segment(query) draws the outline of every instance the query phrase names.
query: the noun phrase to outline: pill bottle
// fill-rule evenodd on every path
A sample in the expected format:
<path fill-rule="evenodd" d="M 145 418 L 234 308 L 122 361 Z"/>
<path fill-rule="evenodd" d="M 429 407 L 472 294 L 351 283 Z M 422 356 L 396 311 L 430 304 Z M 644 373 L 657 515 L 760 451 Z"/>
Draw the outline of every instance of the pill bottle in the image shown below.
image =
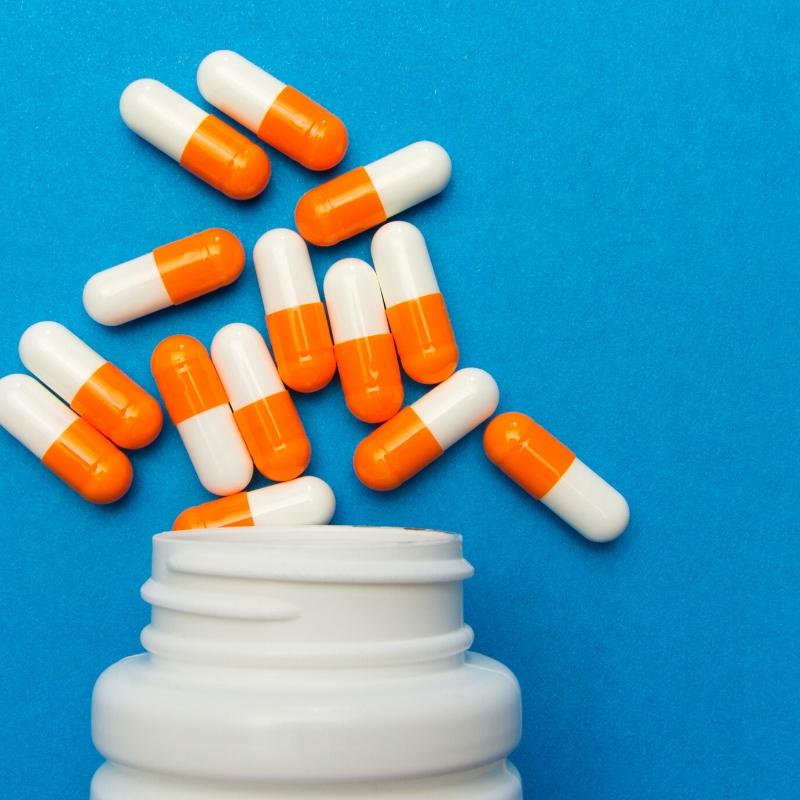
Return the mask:
<path fill-rule="evenodd" d="M 142 596 L 152 607 L 151 621 L 140 636 L 147 653 L 122 660 L 100 676 L 93 695 L 93 739 L 106 761 L 92 779 L 91 800 L 328 800 L 349 798 L 405 800 L 522 800 L 519 775 L 506 759 L 520 739 L 520 690 L 512 673 L 496 661 L 467 651 L 474 635 L 463 621 L 462 584 L 474 571 L 463 558 L 461 537 L 440 532 L 389 528 L 316 526 L 291 528 L 236 528 L 170 532 L 154 536 L 152 577 L 143 585 Z"/>

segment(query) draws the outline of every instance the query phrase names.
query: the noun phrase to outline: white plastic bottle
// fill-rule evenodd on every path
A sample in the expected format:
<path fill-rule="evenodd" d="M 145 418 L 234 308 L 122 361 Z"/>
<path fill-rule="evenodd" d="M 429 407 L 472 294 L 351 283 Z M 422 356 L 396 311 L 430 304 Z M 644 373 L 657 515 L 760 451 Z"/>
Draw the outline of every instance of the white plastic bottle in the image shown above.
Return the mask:
<path fill-rule="evenodd" d="M 498 662 L 466 651 L 472 641 L 472 630 L 462 622 L 462 582 L 474 572 L 462 557 L 460 536 L 406 529 L 323 526 L 275 529 L 258 528 L 171 532 L 154 537 L 153 575 L 141 592 L 152 608 L 152 619 L 141 635 L 147 653 L 126 659 L 107 670 L 98 680 L 93 696 L 93 738 L 107 762 L 96 772 L 90 800 L 334 800 L 522 800 L 519 774 L 506 760 L 520 737 L 520 694 L 515 677 Z"/>

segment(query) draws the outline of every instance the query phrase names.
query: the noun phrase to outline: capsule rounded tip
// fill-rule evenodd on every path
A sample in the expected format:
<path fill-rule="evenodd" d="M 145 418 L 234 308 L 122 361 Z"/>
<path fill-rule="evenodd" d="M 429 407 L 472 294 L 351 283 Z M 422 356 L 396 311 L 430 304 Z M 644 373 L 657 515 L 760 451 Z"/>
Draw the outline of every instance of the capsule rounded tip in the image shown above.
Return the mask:
<path fill-rule="evenodd" d="M 389 491 L 398 487 L 404 482 L 404 478 L 396 473 L 389 462 L 387 450 L 368 436 L 358 444 L 354 453 L 353 466 L 358 479 L 367 487 L 376 491 Z"/>
<path fill-rule="evenodd" d="M 224 286 L 234 282 L 242 274 L 246 257 L 244 248 L 239 238 L 229 231 L 221 228 L 214 228 L 204 231 L 201 235 L 209 256 L 209 261 L 214 272 L 218 277 L 220 286 Z"/>
<path fill-rule="evenodd" d="M 271 176 L 271 167 L 268 155 L 259 147 L 253 143 L 238 152 L 233 160 L 229 165 L 223 182 L 220 188 L 223 193 L 235 200 L 245 200 L 254 198 L 266 188 Z"/>
<path fill-rule="evenodd" d="M 340 232 L 334 223 L 331 206 L 326 192 L 322 186 L 307 192 L 300 198 L 295 210 L 295 221 L 298 231 L 305 240 L 317 246 L 330 246 L 340 242 Z"/>
<path fill-rule="evenodd" d="M 313 393 L 321 390 L 329 384 L 336 372 L 336 363 L 334 354 L 332 349 L 324 349 L 309 353 L 302 359 L 277 364 L 282 382 L 289 388 L 301 393 Z"/>
<path fill-rule="evenodd" d="M 302 485 L 303 495 L 310 511 L 307 524 L 328 524 L 335 514 L 336 506 L 336 500 L 335 495 L 330 485 L 320 478 L 313 476 L 306 476 L 297 480 L 297 486 Z"/>
<path fill-rule="evenodd" d="M 126 406 L 123 412 L 118 418 L 114 427 L 109 433 L 109 437 L 119 446 L 126 449 L 138 449 L 148 446 L 157 438 L 163 428 L 163 413 L 160 405 L 151 395 L 142 392 L 140 397 Z"/>
<path fill-rule="evenodd" d="M 173 335 L 162 340 L 154 349 L 151 359 L 151 372 L 155 376 L 172 371 L 199 357 L 203 358 L 206 354 L 206 350 L 200 341 L 193 337 L 186 335 Z"/>
<path fill-rule="evenodd" d="M 452 173 L 452 161 L 446 150 L 439 144 L 429 141 L 420 141 L 410 146 L 415 148 L 416 154 L 425 164 L 425 173 L 435 194 L 440 191 L 449 183 Z"/>
<path fill-rule="evenodd" d="M 341 162 L 347 150 L 348 144 L 348 135 L 344 123 L 336 116 L 327 111 L 325 115 L 316 120 L 306 135 L 307 150 L 301 163 L 309 169 L 317 171 L 329 170 Z"/>
<path fill-rule="evenodd" d="M 483 441 L 484 450 L 490 461 L 499 467 L 509 455 L 516 451 L 527 438 L 532 425 L 532 419 L 524 414 L 517 412 L 506 412 L 495 417 L 487 426 L 484 432 Z"/>
<path fill-rule="evenodd" d="M 281 447 L 264 454 L 252 454 L 257 470 L 267 478 L 274 481 L 282 482 L 294 479 L 300 476 L 309 465 L 311 456 L 311 446 L 307 437 L 299 437 L 283 443 Z"/>
<path fill-rule="evenodd" d="M 180 530 L 201 529 L 207 527 L 206 519 L 201 506 L 195 506 L 187 509 L 180 513 L 173 523 L 172 530 Z"/>
<path fill-rule="evenodd" d="M 630 520 L 630 513 L 629 506 L 625 498 L 617 490 L 612 489 L 606 493 L 603 505 L 597 516 L 591 523 L 586 523 L 578 530 L 587 538 L 594 542 L 603 543 L 611 541 L 619 537 L 626 529 Z"/>
<path fill-rule="evenodd" d="M 345 396 L 346 405 L 352 414 L 358 419 L 367 423 L 379 423 L 384 422 L 396 415 L 402 406 L 403 400 L 403 391 L 402 384 L 398 383 L 397 385 L 383 386 L 378 389 L 364 390 L 356 392 L 350 391 Z"/>
<path fill-rule="evenodd" d="M 406 355 L 402 360 L 404 370 L 412 380 L 425 384 L 438 384 L 445 380 L 455 372 L 459 358 L 459 351 L 457 345 L 453 342 L 440 345 L 433 349 Z"/>
<path fill-rule="evenodd" d="M 142 78 L 131 82 L 123 91 L 120 97 L 119 107 L 120 113 L 126 125 L 130 127 L 134 127 L 134 122 L 139 108 L 147 103 L 148 99 L 152 92 L 157 92 L 162 89 L 163 84 L 156 80 L 148 78 Z"/>
<path fill-rule="evenodd" d="M 220 75 L 231 62 L 243 61 L 242 57 L 230 50 L 217 50 L 204 57 L 198 67 L 196 78 L 199 90 L 202 96 L 210 102 Z"/>
<path fill-rule="evenodd" d="M 130 488 L 133 477 L 133 470 L 130 460 L 119 450 L 108 442 L 101 458 L 96 462 L 77 488 L 80 495 L 90 502 L 97 504 L 107 504 L 115 502 L 123 497 Z"/>

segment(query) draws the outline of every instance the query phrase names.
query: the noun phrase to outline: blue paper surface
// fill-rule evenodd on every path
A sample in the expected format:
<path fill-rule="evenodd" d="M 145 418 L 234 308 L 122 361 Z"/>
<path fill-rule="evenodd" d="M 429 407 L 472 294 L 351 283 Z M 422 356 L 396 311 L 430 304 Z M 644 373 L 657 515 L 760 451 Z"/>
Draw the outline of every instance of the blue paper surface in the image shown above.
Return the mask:
<path fill-rule="evenodd" d="M 250 251 L 260 233 L 291 224 L 298 196 L 324 179 L 273 153 L 273 180 L 262 198 L 241 205 L 209 189 L 125 128 L 116 109 L 120 92 L 134 78 L 155 76 L 199 103 L 194 71 L 205 53 L 234 48 L 332 109 L 347 123 L 352 146 L 336 175 L 420 138 L 439 141 L 453 156 L 454 180 L 441 196 L 405 214 L 426 236 L 461 346 L 462 364 L 488 368 L 501 386 L 501 410 L 528 411 L 628 497 L 632 526 L 608 547 L 586 543 L 487 463 L 475 433 L 405 487 L 384 496 L 362 488 L 351 470 L 352 449 L 369 428 L 348 416 L 337 382 L 321 393 L 296 399 L 315 448 L 310 473 L 330 481 L 338 497 L 337 523 L 419 525 L 458 531 L 477 573 L 466 590 L 466 617 L 476 630 L 476 649 L 506 662 L 521 679 L 525 708 L 524 738 L 514 757 L 530 798 L 797 798 L 800 727 L 800 539 L 798 535 L 798 289 L 800 8 L 781 2 L 698 4 L 600 2 L 485 3 L 247 2 L 198 6 L 168 2 L 52 4 L 38 1 L 6 4 L 0 22 L 2 231 L 0 371 L 20 371 L 16 342 L 27 325 L 42 318 L 62 321 L 153 392 L 148 356 L 159 339 L 180 331 L 209 342 L 227 321 L 264 322 L 251 259 L 235 286 L 115 330 L 90 321 L 79 299 L 90 274 L 208 226 L 230 227 Z M 1 580 L 0 797 L 83 798 L 99 760 L 89 738 L 90 692 L 100 670 L 140 648 L 137 634 L 148 618 L 137 591 L 149 572 L 150 539 L 186 506 L 206 500 L 172 425 L 153 447 L 133 454 L 136 481 L 127 499 L 109 508 L 90 507 L 64 487 L 6 434 L 0 435 Z M 368 257 L 370 234 L 312 254 L 318 279 L 339 256 Z M 408 400 L 423 391 L 408 382 Z"/>

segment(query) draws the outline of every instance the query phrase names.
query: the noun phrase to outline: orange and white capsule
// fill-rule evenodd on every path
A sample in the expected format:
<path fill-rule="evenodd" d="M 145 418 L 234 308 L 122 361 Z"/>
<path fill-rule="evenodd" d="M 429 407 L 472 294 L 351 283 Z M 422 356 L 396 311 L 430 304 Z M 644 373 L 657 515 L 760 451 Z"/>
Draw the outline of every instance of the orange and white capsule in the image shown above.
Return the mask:
<path fill-rule="evenodd" d="M 269 181 L 271 169 L 269 159 L 264 151 L 222 120 L 208 113 L 162 83 L 151 79 L 140 79 L 130 84 L 124 91 L 120 100 L 120 112 L 124 122 L 133 131 L 177 162 L 189 172 L 233 199 L 242 200 L 249 199 L 261 193 Z"/>
<path fill-rule="evenodd" d="M 336 501 L 332 490 L 329 485 L 320 479 L 312 476 L 305 476 L 297 479 L 226 497 L 186 509 L 178 516 L 173 525 L 173 530 L 230 527 L 293 525 L 324 525 L 330 521 L 335 511 Z"/>
<path fill-rule="evenodd" d="M 299 91 L 287 85 L 235 52 L 222 50 L 207 55 L 198 68 L 197 81 L 200 92 L 206 100 L 285 155 L 312 170 L 327 170 L 339 163 L 346 152 L 348 141 L 346 129 L 340 119 Z"/>
<path fill-rule="evenodd" d="M 499 415 L 487 426 L 484 436 L 484 449 L 490 461 L 532 496 L 540 501 L 586 538 L 596 542 L 606 542 L 619 536 L 626 529 L 629 519 L 629 506 L 622 495 L 576 457 L 574 453 L 530 417 L 522 413 L 510 412 Z"/>
<path fill-rule="evenodd" d="M 326 246 L 335 244 L 369 229 L 441 192 L 449 182 L 452 167 L 450 157 L 442 147 L 430 141 L 419 141 L 367 165 L 348 172 L 309 191 L 300 198 L 295 213 L 296 228 L 305 239 L 315 245 Z"/>
<path fill-rule="evenodd" d="M 297 391 L 306 393 L 318 391 L 329 383 L 336 371 L 336 364 L 328 321 L 319 293 L 306 243 L 296 232 L 288 229 L 273 229 L 262 235 L 256 244 L 253 255 L 257 278 L 266 314 L 266 323 L 280 376 L 286 386 Z"/>
<path fill-rule="evenodd" d="M 266 477 L 275 481 L 288 481 L 302 474 L 310 462 L 311 446 L 292 398 L 284 387 L 262 335 L 254 327 L 241 323 L 232 323 L 222 328 L 215 336 L 211 348 L 211 356 L 233 411 L 235 420 L 257 469 Z"/>
<path fill-rule="evenodd" d="M 163 418 L 160 406 L 156 400 L 123 372 L 96 352 L 63 325 L 52 321 L 43 321 L 30 326 L 24 333 L 19 342 L 19 355 L 25 367 L 61 398 L 80 416 L 120 447 L 131 449 L 141 448 L 151 443 L 161 431 Z"/>
<path fill-rule="evenodd" d="M 354 456 L 354 468 L 359 479 L 370 488 L 380 492 L 395 489 L 437 459 L 447 449 L 469 433 L 494 413 L 499 401 L 499 391 L 496 383 L 490 374 L 478 368 L 462 368 L 367 436 L 357 447 Z"/>
<path fill-rule="evenodd" d="M 11 374 L 0 379 L 0 425 L 37 457 L 49 469 L 83 498 L 98 505 L 118 501 L 129 489 L 133 475 L 131 463 L 123 453 L 85 420 L 80 418 L 60 400 L 32 377 L 20 374 Z"/>
<path fill-rule="evenodd" d="M 155 349 L 151 361 L 151 369 L 169 414 L 178 431 L 201 483 L 211 493 L 219 495 L 231 495 L 244 489 L 252 478 L 253 464 L 234 419 L 225 391 L 207 351 L 197 339 L 183 335 L 175 335 L 163 340 Z"/>
<path fill-rule="evenodd" d="M 371 248 L 372 256 L 385 304 L 387 316 L 403 369 L 412 379 L 425 384 L 439 383 L 451 375 L 457 366 L 459 354 L 448 312 L 436 278 L 425 241 L 419 229 L 407 222 L 395 221 L 382 226 L 373 237 Z"/>
<path fill-rule="evenodd" d="M 88 314 L 98 323 L 109 326 L 119 325 L 169 307 L 190 301 L 234 282 L 242 272 L 245 261 L 244 249 L 238 237 L 226 230 L 215 227 L 159 247 L 149 253 L 97 273 L 88 280 L 83 291 L 83 304 Z"/>
<path fill-rule="evenodd" d="M 324 280 L 324 293 L 332 330 L 336 360 L 346 404 L 353 415 L 365 422 L 382 422 L 395 415 L 402 405 L 403 387 L 393 339 L 390 332 L 376 273 L 366 262 L 351 257 L 337 262 L 329 268 Z"/>

